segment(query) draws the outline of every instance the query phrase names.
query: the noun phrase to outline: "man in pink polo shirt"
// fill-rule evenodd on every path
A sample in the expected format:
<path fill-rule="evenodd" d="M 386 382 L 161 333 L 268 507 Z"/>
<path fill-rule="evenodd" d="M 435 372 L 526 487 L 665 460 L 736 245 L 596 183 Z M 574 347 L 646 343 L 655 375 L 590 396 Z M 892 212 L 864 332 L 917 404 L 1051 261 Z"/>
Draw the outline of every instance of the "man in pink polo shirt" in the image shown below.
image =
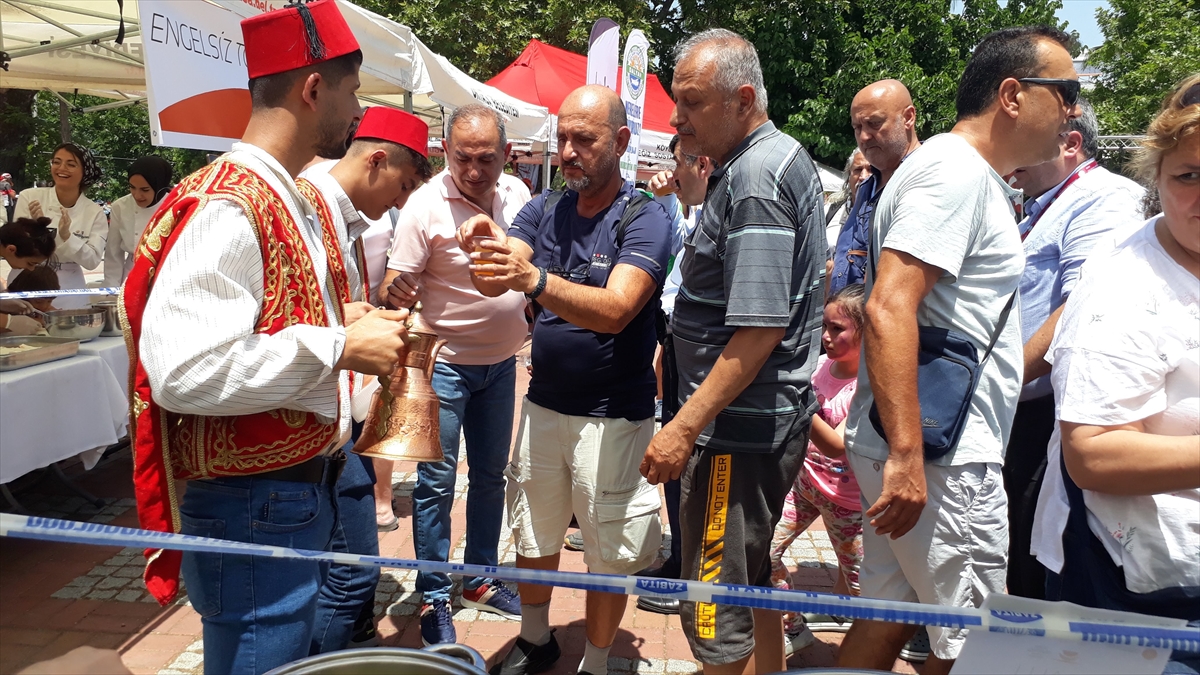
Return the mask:
<path fill-rule="evenodd" d="M 458 226 L 471 217 L 483 213 L 506 229 L 531 196 L 521 179 L 502 173 L 510 149 L 501 115 L 483 105 L 467 105 L 451 114 L 444 146 L 447 168 L 413 194 L 399 217 L 385 279 L 389 305 L 407 308 L 420 299 L 424 316 L 447 343 L 439 355 L 432 384 L 440 400 L 440 432 L 445 461 L 420 463 L 413 498 L 414 548 L 418 559 L 447 561 L 451 543 L 450 532 L 460 434 L 465 435 L 469 466 L 465 563 L 495 566 L 505 498 L 504 470 L 508 462 L 515 400 L 515 355 L 528 333 L 524 296 L 512 290 L 492 299 L 478 292 L 470 279 L 469 259 L 455 239 Z M 443 574 L 419 573 L 415 587 L 424 594 L 420 629 L 424 644 L 456 642 L 450 607 L 451 579 Z M 462 606 L 514 618 L 521 616 L 519 596 L 491 578 L 463 578 Z"/>

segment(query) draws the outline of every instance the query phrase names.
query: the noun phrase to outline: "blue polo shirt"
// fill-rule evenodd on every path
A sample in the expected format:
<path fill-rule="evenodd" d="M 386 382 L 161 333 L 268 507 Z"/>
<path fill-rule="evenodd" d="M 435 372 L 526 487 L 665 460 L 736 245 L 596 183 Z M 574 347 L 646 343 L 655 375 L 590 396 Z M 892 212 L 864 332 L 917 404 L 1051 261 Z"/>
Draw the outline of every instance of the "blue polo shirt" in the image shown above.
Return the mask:
<path fill-rule="evenodd" d="M 621 418 L 638 421 L 652 417 L 657 386 L 652 363 L 656 345 L 655 318 L 658 304 L 651 299 L 619 334 L 604 334 L 575 326 L 543 307 L 534 325 L 532 348 L 533 373 L 527 396 L 531 402 L 564 415 Z M 648 273 L 660 289 L 665 281 L 671 236 L 671 219 L 662 206 L 653 200 L 642 205 L 636 217 L 628 225 L 620 248 L 616 241 L 616 225 L 635 189 L 626 182 L 613 205 L 591 218 L 581 218 L 576 209 L 578 194 L 568 190 L 555 206 L 553 215 L 545 213 L 546 192 L 533 199 L 520 211 L 510 228 L 509 236 L 525 242 L 533 249 L 532 263 L 572 282 L 603 288 L 615 264 L 630 264 Z"/>

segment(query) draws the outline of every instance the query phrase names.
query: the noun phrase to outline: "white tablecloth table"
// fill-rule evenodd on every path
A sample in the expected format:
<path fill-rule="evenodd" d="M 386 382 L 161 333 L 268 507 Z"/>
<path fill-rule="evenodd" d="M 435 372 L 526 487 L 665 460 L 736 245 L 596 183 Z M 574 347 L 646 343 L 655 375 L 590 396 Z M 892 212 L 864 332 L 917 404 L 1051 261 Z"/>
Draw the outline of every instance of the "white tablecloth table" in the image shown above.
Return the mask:
<path fill-rule="evenodd" d="M 123 337 L 98 337 L 90 341 L 81 343 L 78 353 L 83 354 L 98 356 L 109 366 L 127 399 L 129 394 L 128 390 L 129 382 L 128 374 L 129 362 L 128 354 Z"/>
<path fill-rule="evenodd" d="M 98 356 L 81 354 L 70 358 L 12 371 L 0 372 L 0 483 L 7 483 L 29 472 L 72 457 L 78 457 L 87 469 L 93 468 L 105 449 L 125 435 L 128 422 L 128 408 L 123 388 L 107 362 Z"/>

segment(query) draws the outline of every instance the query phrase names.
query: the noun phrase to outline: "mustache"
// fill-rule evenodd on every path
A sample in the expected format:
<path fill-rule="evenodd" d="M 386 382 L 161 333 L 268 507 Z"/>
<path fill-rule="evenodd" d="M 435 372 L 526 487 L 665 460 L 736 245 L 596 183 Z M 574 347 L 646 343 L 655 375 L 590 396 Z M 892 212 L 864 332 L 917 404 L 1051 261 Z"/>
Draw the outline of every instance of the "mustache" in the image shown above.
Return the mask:
<path fill-rule="evenodd" d="M 562 168 L 571 167 L 576 168 L 583 169 L 582 164 L 577 160 L 572 161 L 567 161 L 562 163 Z"/>
<path fill-rule="evenodd" d="M 679 134 L 683 134 L 694 135 L 695 133 L 695 128 L 688 126 L 680 126 L 676 128 L 676 129 Z"/>

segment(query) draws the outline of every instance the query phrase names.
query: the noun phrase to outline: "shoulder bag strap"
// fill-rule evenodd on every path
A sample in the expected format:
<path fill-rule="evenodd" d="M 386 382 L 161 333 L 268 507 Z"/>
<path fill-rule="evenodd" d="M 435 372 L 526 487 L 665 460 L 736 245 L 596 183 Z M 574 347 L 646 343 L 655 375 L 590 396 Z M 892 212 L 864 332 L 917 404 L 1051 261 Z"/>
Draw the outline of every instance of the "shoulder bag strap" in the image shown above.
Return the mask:
<path fill-rule="evenodd" d="M 1000 316 L 989 343 L 979 363 L 981 367 L 985 361 L 986 361 L 998 340 L 999 336 L 1006 324 L 1010 313 L 1014 305 L 1019 290 L 1014 290 Z M 869 241 L 867 245 L 868 249 L 868 256 L 873 284 L 876 273 L 876 268 L 874 248 L 874 241 Z"/>

